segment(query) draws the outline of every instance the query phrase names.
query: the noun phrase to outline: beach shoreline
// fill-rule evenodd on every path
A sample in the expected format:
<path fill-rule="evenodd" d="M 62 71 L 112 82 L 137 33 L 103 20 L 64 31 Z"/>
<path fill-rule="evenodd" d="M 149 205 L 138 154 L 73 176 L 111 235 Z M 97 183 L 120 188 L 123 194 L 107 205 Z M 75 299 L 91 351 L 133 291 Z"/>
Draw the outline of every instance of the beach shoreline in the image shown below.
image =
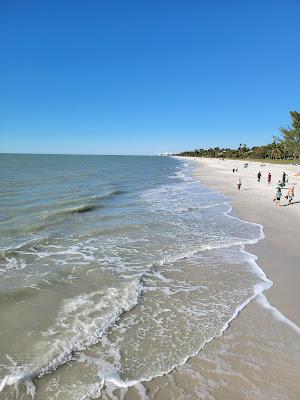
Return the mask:
<path fill-rule="evenodd" d="M 232 198 L 232 214 L 240 219 L 262 225 L 265 237 L 254 244 L 246 245 L 244 249 L 258 257 L 257 262 L 262 269 L 273 283 L 272 287 L 264 292 L 270 303 L 295 324 L 300 326 L 300 315 L 297 308 L 300 303 L 299 279 L 300 249 L 299 243 L 300 235 L 299 229 L 300 213 L 300 203 L 296 203 L 299 199 L 300 177 L 294 175 L 300 170 L 299 166 L 272 164 L 266 164 L 248 161 L 248 167 L 244 168 L 245 161 L 235 160 L 199 159 L 188 157 L 182 158 L 192 160 L 198 164 L 194 172 L 194 178 L 205 185 L 222 193 Z M 287 200 L 283 198 L 281 207 L 277 208 L 273 203 L 276 182 L 281 178 L 283 170 L 289 175 L 289 182 L 295 184 L 295 204 L 287 207 Z M 267 175 L 270 171 L 272 175 L 272 183 L 268 186 Z M 257 171 L 263 172 L 261 182 L 257 182 Z M 237 179 L 241 179 L 242 184 L 241 191 L 237 190 Z M 233 173 L 233 169 L 239 170 Z"/>
<path fill-rule="evenodd" d="M 196 167 L 193 171 L 193 178 L 201 184 L 228 197 L 228 203 L 233 207 L 227 215 L 262 227 L 263 238 L 258 238 L 256 243 L 244 245 L 244 250 L 254 256 L 257 265 L 273 283 L 272 287 L 257 295 L 235 316 L 226 330 L 204 346 L 198 354 L 190 357 L 185 364 L 177 367 L 168 374 L 143 383 L 149 398 L 157 400 L 166 400 L 170 398 L 213 399 L 232 400 L 286 398 L 295 400 L 299 398 L 300 388 L 297 377 L 299 373 L 299 330 L 300 320 L 297 306 L 300 302 L 298 272 L 298 267 L 300 258 L 299 237 L 297 226 L 300 216 L 300 205 L 277 208 L 273 202 L 276 184 L 282 173 L 282 166 L 275 164 L 267 168 L 258 163 L 250 162 L 247 169 L 243 167 L 244 161 L 221 161 L 214 159 L 197 159 L 190 157 L 180 157 L 181 161 L 195 161 Z M 294 171 L 298 172 L 298 167 L 283 166 L 291 181 L 295 184 L 295 202 L 299 199 L 298 187 L 300 187 L 299 177 L 294 179 Z M 257 182 L 257 171 L 264 168 L 261 182 Z M 267 184 L 267 175 L 270 171 L 273 178 L 272 185 Z M 237 191 L 237 181 L 240 177 L 242 181 L 242 191 Z M 133 392 L 133 387 L 128 393 L 130 399 Z M 238 169 L 240 173 L 232 172 L 233 168 Z M 282 203 L 288 203 L 285 198 Z"/>
<path fill-rule="evenodd" d="M 38 400 L 87 398 L 137 400 L 231 400 L 300 399 L 300 346 L 297 313 L 297 230 L 298 206 L 276 208 L 270 198 L 274 189 L 266 185 L 264 172 L 262 186 L 255 182 L 256 166 L 251 165 L 239 175 L 229 170 L 229 163 L 216 160 L 179 161 L 164 157 L 137 159 L 110 159 L 109 170 L 95 188 L 95 167 L 98 177 L 105 170 L 108 158 L 85 159 L 85 167 L 77 156 L 70 159 L 46 157 L 43 164 L 52 166 L 44 185 L 39 186 L 39 160 L 34 157 L 12 156 L 10 167 L 6 169 L 9 179 L 19 179 L 13 190 L 11 201 L 6 200 L 7 214 L 20 218 L 18 225 L 26 232 L 32 229 L 32 221 L 46 225 L 36 238 L 13 235 L 9 249 L 3 241 L 2 266 L 6 270 L 2 277 L 2 296 L 5 301 L 2 309 L 0 388 L 1 396 L 7 400 L 34 398 Z M 30 188 L 29 195 L 37 188 L 38 201 L 25 200 L 33 212 L 27 214 L 12 200 L 24 197 L 24 183 Z M 58 164 L 64 170 L 62 186 L 57 188 Z M 240 176 L 242 180 L 242 191 L 237 191 L 236 180 Z M 274 236 L 274 222 L 284 228 Z M 273 280 L 274 288 L 266 290 L 271 284 L 264 272 Z M 262 224 L 267 238 L 262 240 L 263 234 Z M 64 197 L 58 203 L 57 194 Z M 258 218 L 267 216 L 266 222 Z M 286 233 L 292 237 L 287 242 Z M 78 189 L 74 196 L 74 184 Z"/>

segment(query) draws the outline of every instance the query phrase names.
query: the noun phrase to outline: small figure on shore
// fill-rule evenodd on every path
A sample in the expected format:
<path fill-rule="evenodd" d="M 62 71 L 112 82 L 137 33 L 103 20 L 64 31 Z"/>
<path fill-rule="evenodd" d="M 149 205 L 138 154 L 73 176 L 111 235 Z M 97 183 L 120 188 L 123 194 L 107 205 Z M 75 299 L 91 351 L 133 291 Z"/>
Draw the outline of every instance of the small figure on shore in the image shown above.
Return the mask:
<path fill-rule="evenodd" d="M 261 176 L 261 172 L 259 171 L 257 175 L 257 179 L 259 179 L 256 181 L 260 182 Z"/>
<path fill-rule="evenodd" d="M 272 184 L 271 183 L 271 176 L 272 178 L 270 171 L 268 174 L 268 185 Z"/>
<path fill-rule="evenodd" d="M 294 186 L 291 186 L 288 190 L 287 196 L 288 198 L 288 204 L 291 205 L 294 197 Z"/>
<path fill-rule="evenodd" d="M 275 197 L 274 199 L 276 206 L 280 207 L 278 206 L 280 206 L 280 202 L 282 194 L 282 190 L 280 185 L 278 185 L 276 189 Z"/>
<path fill-rule="evenodd" d="M 276 187 L 276 191 L 278 189 L 282 189 L 283 188 L 283 184 L 282 181 L 278 180 Z"/>
<path fill-rule="evenodd" d="M 241 186 L 241 178 L 238 178 L 237 183 L 237 188 L 240 192 Z"/>
<path fill-rule="evenodd" d="M 287 173 L 283 172 L 282 181 L 283 186 L 285 186 L 286 180 L 286 174 Z"/>

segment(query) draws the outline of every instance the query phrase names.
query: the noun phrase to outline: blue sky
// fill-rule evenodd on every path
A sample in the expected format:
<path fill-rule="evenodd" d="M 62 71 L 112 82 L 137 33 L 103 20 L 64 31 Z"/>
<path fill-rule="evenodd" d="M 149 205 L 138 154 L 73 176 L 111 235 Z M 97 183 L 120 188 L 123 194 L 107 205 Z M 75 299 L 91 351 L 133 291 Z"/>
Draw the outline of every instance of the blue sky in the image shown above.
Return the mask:
<path fill-rule="evenodd" d="M 221 0 L 208 1 L 108 0 L 71 1 L 61 0 L 29 1 L 1 0 L 0 8 L 0 152 L 115 154 L 149 154 L 168 151 L 176 151 L 212 146 L 238 146 L 240 142 L 250 145 L 269 143 L 278 132 L 278 128 L 289 124 L 289 110 L 300 110 L 300 25 L 299 20 L 300 4 L 298 0 L 241 1 Z"/>

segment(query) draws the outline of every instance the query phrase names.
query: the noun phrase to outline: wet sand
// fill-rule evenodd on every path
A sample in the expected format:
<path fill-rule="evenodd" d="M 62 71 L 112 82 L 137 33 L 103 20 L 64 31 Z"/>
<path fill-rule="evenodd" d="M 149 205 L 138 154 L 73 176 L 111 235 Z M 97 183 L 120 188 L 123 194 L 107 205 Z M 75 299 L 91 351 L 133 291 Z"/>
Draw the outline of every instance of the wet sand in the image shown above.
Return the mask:
<path fill-rule="evenodd" d="M 235 161 L 201 160 L 197 159 L 199 166 L 194 175 L 200 182 L 233 198 L 233 207 L 232 214 L 244 220 L 261 224 L 264 228 L 265 238 L 254 245 L 248 246 L 246 250 L 258 257 L 257 263 L 273 282 L 273 287 L 257 297 L 237 315 L 224 334 L 207 343 L 199 353 L 188 360 L 185 365 L 176 368 L 166 375 L 125 389 L 109 388 L 117 397 L 126 400 L 138 400 L 142 399 L 165 400 L 173 399 L 184 400 L 268 400 L 281 399 L 298 400 L 300 396 L 300 328 L 300 314 L 298 310 L 300 302 L 299 280 L 300 256 L 299 234 L 300 202 L 292 206 L 276 208 L 273 202 L 275 184 L 267 185 L 266 176 L 270 170 L 275 183 L 282 175 L 282 165 L 268 165 L 264 167 L 256 163 L 251 163 L 247 169 L 242 169 L 244 163 Z M 293 175 L 300 170 L 300 167 L 283 167 L 288 174 L 291 182 L 295 183 L 295 201 L 299 200 L 300 178 Z M 238 178 L 242 179 L 242 192 L 237 191 L 236 182 Z M 256 176 L 259 169 L 262 169 L 262 182 L 257 182 Z M 242 172 L 232 174 L 233 166 Z"/>
<path fill-rule="evenodd" d="M 178 399 L 183 400 L 187 399 L 216 400 L 267 400 L 282 399 L 297 400 L 300 396 L 300 385 L 299 380 L 300 362 L 299 353 L 300 349 L 299 334 L 291 330 L 288 325 L 275 319 L 273 315 L 259 304 L 259 298 L 248 305 L 232 323 L 223 336 L 215 338 L 212 342 L 208 343 L 198 355 L 191 358 L 184 366 L 177 368 L 171 374 L 144 384 L 147 390 L 148 398 L 157 400 Z M 127 399 L 135 399 L 129 395 Z M 285 346 L 288 340 L 290 346 Z"/>
<path fill-rule="evenodd" d="M 184 399 L 227 400 L 246 400 L 285 399 L 300 400 L 300 330 L 297 326 L 299 319 L 297 308 L 299 301 L 298 289 L 299 243 L 299 218 L 300 202 L 292 206 L 276 208 L 272 200 L 274 193 L 274 185 L 268 186 L 266 180 L 268 166 L 263 169 L 262 182 L 258 183 L 256 179 L 257 170 L 264 168 L 252 162 L 247 169 L 243 169 L 241 163 L 234 162 L 234 167 L 238 166 L 240 174 L 232 173 L 232 163 L 215 160 L 197 160 L 198 167 L 194 177 L 206 185 L 232 197 L 233 201 L 233 214 L 244 220 L 263 224 L 266 238 L 255 245 L 248 246 L 247 251 L 258 255 L 258 263 L 275 285 L 264 293 L 276 309 L 271 306 L 263 295 L 259 295 L 246 306 L 229 325 L 223 334 L 218 329 L 197 355 L 192 356 L 182 365 L 160 377 L 135 384 L 131 381 L 121 382 L 114 378 L 109 367 L 108 379 L 102 378 L 106 368 L 105 356 L 110 364 L 121 355 L 127 361 L 123 364 L 130 370 L 133 360 L 138 360 L 138 369 L 135 375 L 144 376 L 143 368 L 150 365 L 152 369 L 151 377 L 161 374 L 159 367 L 163 356 L 167 357 L 173 349 L 182 348 L 184 355 L 195 353 L 189 349 L 191 342 L 190 333 L 203 330 L 204 320 L 200 318 L 200 325 L 192 327 L 184 319 L 177 319 L 176 296 L 171 297 L 162 308 L 156 297 L 151 297 L 153 304 L 161 310 L 166 311 L 178 322 L 178 328 L 172 330 L 171 350 L 165 346 L 163 334 L 154 341 L 152 332 L 143 321 L 137 324 L 148 334 L 143 342 L 145 350 L 139 360 L 136 355 L 137 341 L 133 340 L 129 352 L 108 352 L 104 339 L 102 347 L 87 350 L 86 354 L 76 357 L 40 379 L 35 379 L 36 399 L 54 398 L 58 400 L 90 399 L 155 400 Z M 240 287 L 245 264 L 240 264 L 240 248 L 236 260 L 236 267 L 240 272 L 235 281 L 230 273 L 230 265 L 220 274 L 225 262 L 224 256 L 218 259 L 216 249 L 212 257 L 210 248 L 210 255 L 203 265 L 208 272 L 207 280 L 210 284 L 209 294 L 213 296 L 212 277 L 217 277 L 216 284 L 225 283 L 225 278 L 230 281 L 229 291 Z M 198 286 L 204 274 L 197 275 L 201 267 L 200 261 L 189 266 L 187 261 L 181 278 L 176 267 L 169 271 L 161 271 L 163 275 L 174 274 L 174 282 L 189 281 L 192 276 Z M 294 177 L 297 167 L 284 167 L 290 176 L 290 182 L 296 181 L 296 202 L 300 178 Z M 270 166 L 275 182 L 282 173 L 282 166 Z M 204 305 L 207 296 L 201 297 L 196 290 L 194 299 L 196 307 Z M 21 400 L 31 398 L 30 393 L 25 394 L 25 385 L 16 397 Z M 15 391 L 2 396 L 4 400 L 16 400 Z M 209 228 L 210 222 L 202 222 L 191 230 L 202 232 L 203 223 Z M 99 282 L 88 274 L 87 287 L 94 281 L 99 291 Z M 242 192 L 237 192 L 236 181 L 239 176 L 242 180 Z M 221 319 L 226 311 L 216 314 L 216 307 L 211 315 Z M 35 391 L 30 380 L 26 382 L 28 391 Z M 170 283 L 164 279 L 162 289 L 168 290 Z M 158 315 L 157 311 L 147 314 L 155 320 Z M 199 205 L 197 196 L 193 200 L 195 207 Z M 216 236 L 217 232 L 212 224 L 212 236 Z M 122 324 L 117 323 L 114 327 L 122 330 Z M 145 299 L 136 308 L 145 306 Z M 216 305 L 223 305 L 223 297 Z M 193 291 L 188 304 L 193 300 Z M 130 331 L 128 338 L 134 337 Z M 240 304 L 236 298 L 234 304 Z M 185 344 L 180 348 L 180 341 Z"/>
<path fill-rule="evenodd" d="M 300 170 L 300 166 L 288 166 L 277 164 L 267 164 L 263 166 L 256 162 L 249 162 L 248 168 L 243 168 L 244 162 L 231 160 L 221 161 L 214 159 L 198 159 L 199 167 L 195 173 L 195 178 L 207 185 L 233 198 L 233 213 L 243 220 L 262 224 L 264 228 L 265 238 L 256 244 L 248 246 L 247 250 L 258 256 L 258 263 L 273 283 L 273 287 L 266 292 L 267 299 L 288 318 L 300 326 L 300 314 L 299 310 L 300 300 L 300 271 L 300 176 L 295 176 Z M 282 176 L 283 170 L 289 175 L 289 183 L 286 185 L 295 184 L 295 192 L 294 205 L 286 206 L 288 202 L 284 197 L 278 209 L 273 202 L 276 183 Z M 241 192 L 237 190 L 236 181 L 241 178 L 242 183 Z M 267 175 L 270 171 L 272 175 L 272 183 L 268 186 Z M 257 182 L 257 176 L 258 171 L 262 172 L 261 182 Z M 238 172 L 233 173 L 232 168 L 238 168 Z M 288 190 L 283 190 L 284 195 Z"/>

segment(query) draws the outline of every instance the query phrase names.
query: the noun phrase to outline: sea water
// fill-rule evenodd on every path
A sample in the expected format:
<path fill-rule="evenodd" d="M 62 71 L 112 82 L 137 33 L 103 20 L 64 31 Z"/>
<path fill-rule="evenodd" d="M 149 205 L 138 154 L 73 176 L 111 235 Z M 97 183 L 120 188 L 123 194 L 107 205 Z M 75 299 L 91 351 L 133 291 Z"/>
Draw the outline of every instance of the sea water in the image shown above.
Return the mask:
<path fill-rule="evenodd" d="M 242 308 L 259 293 L 272 285 L 255 263 L 255 258 L 243 250 L 244 244 L 257 242 L 263 235 L 261 226 L 245 222 L 231 216 L 230 199 L 207 188 L 192 179 L 193 164 L 169 157 L 44 155 L 2 155 L 1 159 L 0 214 L 0 392 L 1 399 L 79 399 L 100 397 L 104 389 L 108 394 L 110 385 L 121 388 L 135 385 L 162 375 L 185 363 L 187 359 L 224 331 Z"/>

